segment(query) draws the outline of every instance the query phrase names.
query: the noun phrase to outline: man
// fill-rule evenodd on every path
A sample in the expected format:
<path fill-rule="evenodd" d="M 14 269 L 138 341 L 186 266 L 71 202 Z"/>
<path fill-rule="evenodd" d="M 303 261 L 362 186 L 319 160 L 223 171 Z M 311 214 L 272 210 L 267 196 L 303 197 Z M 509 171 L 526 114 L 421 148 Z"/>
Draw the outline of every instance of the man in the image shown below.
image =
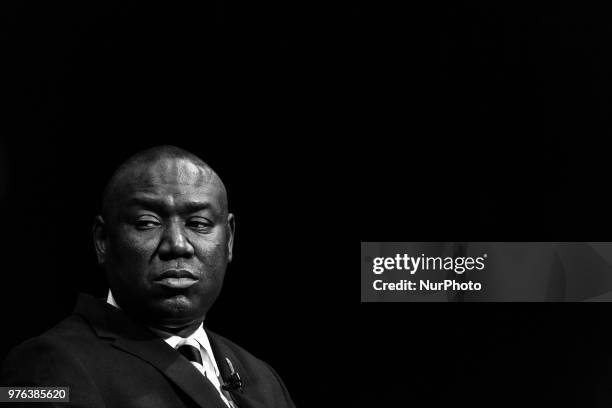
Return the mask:
<path fill-rule="evenodd" d="M 175 147 L 163 146 L 143 151 L 129 159 L 114 173 L 105 190 L 101 215 L 96 217 L 93 230 L 94 243 L 99 263 L 104 266 L 109 287 L 106 301 L 81 294 L 73 314 L 43 335 L 25 342 L 12 351 L 3 366 L 1 386 L 70 386 L 70 407 L 198 407 L 215 408 L 238 407 L 294 407 L 293 403 L 282 381 L 272 368 L 233 343 L 203 327 L 205 316 L 220 292 L 227 264 L 232 260 L 235 223 L 233 214 L 229 213 L 225 187 L 216 173 L 197 156 Z"/>

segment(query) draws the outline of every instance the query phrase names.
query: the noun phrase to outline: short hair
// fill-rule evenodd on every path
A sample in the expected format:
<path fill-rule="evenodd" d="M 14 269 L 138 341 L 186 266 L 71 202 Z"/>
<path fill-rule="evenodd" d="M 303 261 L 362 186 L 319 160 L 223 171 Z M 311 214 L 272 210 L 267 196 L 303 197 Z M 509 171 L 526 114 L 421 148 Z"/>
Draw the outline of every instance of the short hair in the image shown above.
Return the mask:
<path fill-rule="evenodd" d="M 216 176 L 224 190 L 222 208 L 227 212 L 227 193 L 221 180 L 214 170 L 200 158 L 194 154 L 178 147 L 170 145 L 161 145 L 152 147 L 139 152 L 130 157 L 120 165 L 110 178 L 105 187 L 102 198 L 102 214 L 105 219 L 109 218 L 113 200 L 112 199 L 118 185 L 127 171 L 135 167 L 156 162 L 161 159 L 185 159 L 206 170 L 209 176 L 209 180 Z"/>

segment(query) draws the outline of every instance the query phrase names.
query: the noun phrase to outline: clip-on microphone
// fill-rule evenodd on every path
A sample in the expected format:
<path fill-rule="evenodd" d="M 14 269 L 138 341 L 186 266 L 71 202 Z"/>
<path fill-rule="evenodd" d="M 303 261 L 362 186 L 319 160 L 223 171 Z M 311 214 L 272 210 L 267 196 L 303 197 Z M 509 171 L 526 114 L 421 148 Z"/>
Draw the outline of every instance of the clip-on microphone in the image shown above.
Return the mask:
<path fill-rule="evenodd" d="M 230 371 L 230 374 L 228 379 L 224 381 L 224 384 L 222 385 L 222 389 L 228 391 L 237 391 L 242 392 L 242 381 L 239 375 L 235 370 L 230 360 L 226 357 L 225 359 Z"/>

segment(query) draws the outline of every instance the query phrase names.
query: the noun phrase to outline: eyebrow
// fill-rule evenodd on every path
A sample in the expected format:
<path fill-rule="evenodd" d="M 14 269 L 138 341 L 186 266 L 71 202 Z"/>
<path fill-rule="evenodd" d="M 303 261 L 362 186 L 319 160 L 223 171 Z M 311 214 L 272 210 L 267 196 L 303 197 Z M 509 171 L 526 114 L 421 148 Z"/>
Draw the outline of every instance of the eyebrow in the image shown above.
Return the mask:
<path fill-rule="evenodd" d="M 128 206 L 139 206 L 162 212 L 167 212 L 168 208 L 165 204 L 166 201 L 155 198 L 143 196 L 136 196 L 128 199 Z M 209 209 L 214 210 L 214 206 L 208 201 L 200 201 L 190 200 L 192 201 L 181 202 L 176 206 L 178 213 L 193 213 L 195 212 Z"/>

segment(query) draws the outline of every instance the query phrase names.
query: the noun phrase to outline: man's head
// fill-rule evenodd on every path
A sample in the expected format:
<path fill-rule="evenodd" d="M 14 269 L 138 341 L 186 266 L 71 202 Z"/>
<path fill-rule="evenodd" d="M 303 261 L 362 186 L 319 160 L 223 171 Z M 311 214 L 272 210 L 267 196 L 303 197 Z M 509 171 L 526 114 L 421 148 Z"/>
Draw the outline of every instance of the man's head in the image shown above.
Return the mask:
<path fill-rule="evenodd" d="M 95 218 L 94 241 L 99 263 L 104 265 L 110 288 L 119 306 L 129 314 L 146 324 L 164 329 L 177 329 L 199 323 L 220 293 L 227 264 L 231 261 L 234 232 L 234 216 L 228 212 L 226 190 L 221 180 L 211 168 L 195 155 L 173 146 L 162 146 L 145 150 L 128 159 L 113 175 L 104 192 L 102 215 Z"/>

